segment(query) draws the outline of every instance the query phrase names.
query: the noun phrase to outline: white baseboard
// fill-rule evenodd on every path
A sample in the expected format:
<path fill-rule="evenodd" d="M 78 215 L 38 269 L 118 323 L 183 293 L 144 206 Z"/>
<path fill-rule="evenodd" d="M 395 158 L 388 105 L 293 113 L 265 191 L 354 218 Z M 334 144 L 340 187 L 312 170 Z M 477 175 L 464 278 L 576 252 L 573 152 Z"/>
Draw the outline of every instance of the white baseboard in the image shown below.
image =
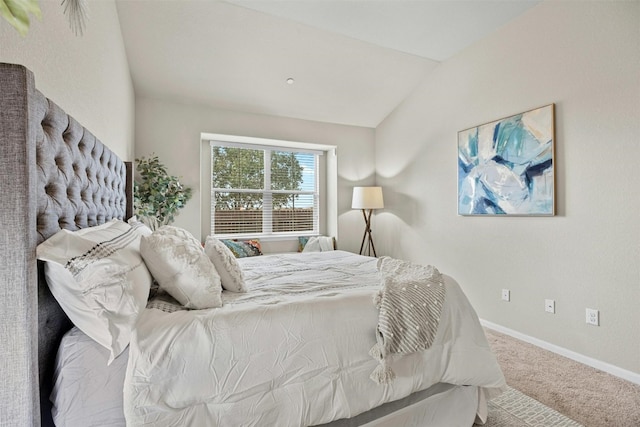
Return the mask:
<path fill-rule="evenodd" d="M 616 366 L 584 355 L 547 342 L 527 335 L 480 318 L 481 324 L 485 327 L 510 336 L 552 352 L 576 361 L 600 370 L 636 384 L 640 385 L 640 374 L 630 371 L 624 369 Z"/>

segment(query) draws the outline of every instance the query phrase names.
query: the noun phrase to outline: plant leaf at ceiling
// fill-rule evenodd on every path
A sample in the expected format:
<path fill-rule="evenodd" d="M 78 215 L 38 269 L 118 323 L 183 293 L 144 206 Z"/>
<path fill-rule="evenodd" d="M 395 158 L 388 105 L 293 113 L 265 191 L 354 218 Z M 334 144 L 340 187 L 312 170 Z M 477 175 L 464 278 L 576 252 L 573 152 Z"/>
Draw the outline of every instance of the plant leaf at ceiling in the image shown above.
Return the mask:
<path fill-rule="evenodd" d="M 86 18 L 87 20 L 87 7 L 86 0 L 63 0 L 62 4 L 64 7 L 64 12 L 67 16 L 69 20 L 69 24 L 71 29 L 76 36 L 83 34 Z"/>
<path fill-rule="evenodd" d="M 31 13 L 39 19 L 41 19 L 41 11 L 37 0 L 0 0 L 0 15 L 16 29 L 23 37 L 27 34 L 30 24 L 30 22 L 28 14 Z"/>

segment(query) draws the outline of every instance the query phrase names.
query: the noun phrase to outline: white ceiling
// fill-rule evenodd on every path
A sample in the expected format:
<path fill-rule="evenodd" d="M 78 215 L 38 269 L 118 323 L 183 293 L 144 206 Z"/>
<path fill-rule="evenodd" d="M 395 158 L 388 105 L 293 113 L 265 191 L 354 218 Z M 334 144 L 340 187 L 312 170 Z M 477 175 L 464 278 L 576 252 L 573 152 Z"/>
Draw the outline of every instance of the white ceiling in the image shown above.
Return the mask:
<path fill-rule="evenodd" d="M 437 0 L 158 0 L 117 0 L 119 17 L 136 95 L 233 110 L 376 128 L 441 61 L 446 60 L 533 6 L 540 1 Z M 285 82 L 290 76 L 296 80 L 291 86 Z"/>

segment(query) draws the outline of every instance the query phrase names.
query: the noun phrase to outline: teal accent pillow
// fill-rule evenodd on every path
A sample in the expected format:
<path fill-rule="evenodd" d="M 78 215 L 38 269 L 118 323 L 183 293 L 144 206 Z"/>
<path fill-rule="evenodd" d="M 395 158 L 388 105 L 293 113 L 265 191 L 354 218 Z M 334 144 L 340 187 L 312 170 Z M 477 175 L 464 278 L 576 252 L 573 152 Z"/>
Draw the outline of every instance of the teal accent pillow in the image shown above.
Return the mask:
<path fill-rule="evenodd" d="M 298 239 L 299 243 L 298 248 L 298 252 L 302 252 L 308 241 L 310 237 L 308 236 L 299 236 Z"/>
<path fill-rule="evenodd" d="M 236 258 L 250 257 L 255 256 L 264 255 L 261 251 L 261 245 L 259 239 L 253 239 L 249 240 L 241 241 L 234 239 L 221 239 L 220 241 L 229 248 Z"/>

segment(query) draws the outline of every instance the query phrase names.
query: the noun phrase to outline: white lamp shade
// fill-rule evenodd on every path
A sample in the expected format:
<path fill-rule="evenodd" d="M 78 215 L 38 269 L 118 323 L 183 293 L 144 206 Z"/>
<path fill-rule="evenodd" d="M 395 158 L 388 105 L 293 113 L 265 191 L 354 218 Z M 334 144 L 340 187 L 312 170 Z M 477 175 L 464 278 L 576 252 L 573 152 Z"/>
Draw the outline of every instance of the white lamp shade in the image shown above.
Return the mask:
<path fill-rule="evenodd" d="M 384 207 L 382 188 L 378 186 L 374 186 L 370 187 L 353 187 L 352 209 L 380 209 Z"/>

